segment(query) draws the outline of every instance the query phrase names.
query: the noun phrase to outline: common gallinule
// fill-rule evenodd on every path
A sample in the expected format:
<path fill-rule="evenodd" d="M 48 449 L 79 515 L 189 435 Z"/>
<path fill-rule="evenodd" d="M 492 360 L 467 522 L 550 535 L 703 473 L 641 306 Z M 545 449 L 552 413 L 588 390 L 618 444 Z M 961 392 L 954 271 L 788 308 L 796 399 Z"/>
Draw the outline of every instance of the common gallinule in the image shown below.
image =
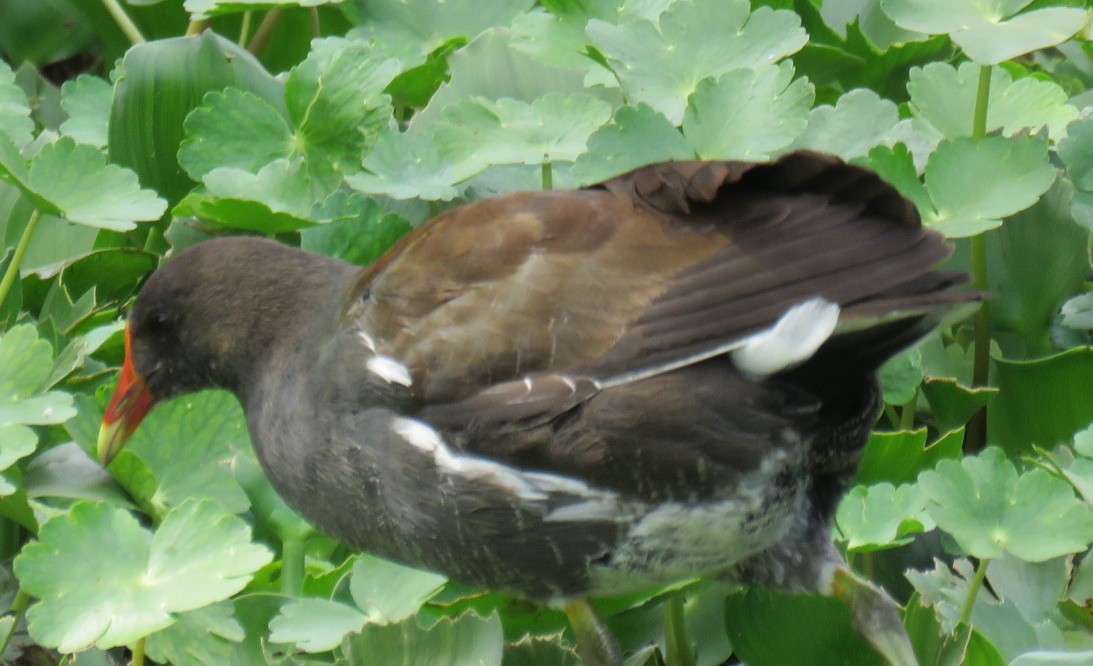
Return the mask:
<path fill-rule="evenodd" d="M 913 205 L 871 172 L 815 153 L 795 153 L 771 163 L 691 162 L 652 165 L 585 190 L 507 194 L 453 208 L 414 231 L 367 269 L 258 238 L 210 240 L 179 253 L 148 280 L 128 316 L 125 365 L 104 419 L 97 451 L 104 462 L 111 460 L 152 404 L 182 393 L 215 386 L 233 391 L 244 407 L 258 458 L 278 492 L 316 526 L 350 546 L 481 586 L 503 589 L 567 608 L 578 632 L 578 644 L 594 661 L 618 663 L 618 651 L 581 600 L 693 577 L 715 577 L 755 586 L 834 593 L 850 601 L 858 628 L 894 660 L 907 659 L 910 651 L 887 598 L 866 585 L 848 586 L 829 536 L 832 513 L 852 474 L 880 405 L 875 371 L 882 362 L 935 326 L 941 314 L 976 296 L 950 290 L 963 277 L 934 269 L 950 252 L 939 235 L 922 227 Z"/>

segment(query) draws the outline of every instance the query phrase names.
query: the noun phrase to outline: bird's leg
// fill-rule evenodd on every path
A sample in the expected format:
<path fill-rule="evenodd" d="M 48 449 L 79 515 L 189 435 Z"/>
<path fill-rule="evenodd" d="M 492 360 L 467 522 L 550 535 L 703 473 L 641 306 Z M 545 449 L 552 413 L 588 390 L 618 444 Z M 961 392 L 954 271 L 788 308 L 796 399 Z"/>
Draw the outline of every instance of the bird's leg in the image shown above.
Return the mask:
<path fill-rule="evenodd" d="M 622 651 L 613 635 L 596 613 L 590 602 L 585 599 L 567 601 L 563 607 L 575 634 L 577 651 L 586 666 L 623 666 Z"/>
<path fill-rule="evenodd" d="M 831 594 L 845 603 L 850 608 L 852 623 L 856 631 L 893 666 L 917 666 L 917 661 L 900 617 L 898 606 L 885 591 L 855 574 L 844 565 L 835 569 L 831 587 Z"/>

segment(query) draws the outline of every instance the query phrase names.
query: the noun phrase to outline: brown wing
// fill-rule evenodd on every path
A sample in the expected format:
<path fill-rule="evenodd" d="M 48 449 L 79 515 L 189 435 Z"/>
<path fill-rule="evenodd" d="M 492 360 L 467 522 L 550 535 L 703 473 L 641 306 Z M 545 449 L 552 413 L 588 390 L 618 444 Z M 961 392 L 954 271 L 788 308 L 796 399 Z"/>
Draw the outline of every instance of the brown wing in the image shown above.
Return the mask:
<path fill-rule="evenodd" d="M 947 299 L 932 289 L 910 288 L 950 252 L 938 235 L 922 228 L 912 205 L 872 173 L 815 153 L 795 153 L 771 164 L 691 162 L 649 166 L 588 190 L 513 194 L 472 203 L 443 214 L 407 238 L 383 260 L 360 274 L 347 315 L 376 341 L 378 352 L 398 360 L 411 371 L 417 399 L 430 403 L 465 398 L 483 388 L 537 373 L 573 373 L 605 380 L 622 373 L 652 370 L 705 356 L 775 322 L 792 305 L 818 295 L 843 307 L 841 325 L 850 325 L 856 316 L 883 316 L 896 305 L 914 309 Z"/>

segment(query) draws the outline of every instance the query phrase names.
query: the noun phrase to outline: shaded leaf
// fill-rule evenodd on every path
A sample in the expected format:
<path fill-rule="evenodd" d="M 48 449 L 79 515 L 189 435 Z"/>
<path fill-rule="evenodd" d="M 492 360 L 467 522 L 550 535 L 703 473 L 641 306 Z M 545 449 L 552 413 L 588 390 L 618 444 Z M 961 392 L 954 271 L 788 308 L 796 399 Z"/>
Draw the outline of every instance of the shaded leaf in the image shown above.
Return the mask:
<path fill-rule="evenodd" d="M 365 614 L 369 623 L 378 624 L 388 624 L 397 623 L 415 614 L 424 602 L 436 593 L 447 580 L 444 576 L 418 570 L 363 553 L 354 566 L 350 583 L 350 589 L 354 602 Z"/>
<path fill-rule="evenodd" d="M 84 74 L 73 80 L 67 81 L 61 87 L 61 104 L 69 118 L 60 126 L 61 132 L 79 142 L 91 145 L 97 148 L 104 148 L 108 142 L 109 119 L 113 90 L 109 83 L 98 77 Z"/>
<path fill-rule="evenodd" d="M 648 164 L 664 161 L 693 159 L 696 155 L 678 129 L 665 117 L 644 103 L 636 106 L 623 106 L 616 111 L 612 122 L 600 128 L 589 137 L 587 151 L 580 156 L 570 173 L 583 184 L 597 183 Z"/>

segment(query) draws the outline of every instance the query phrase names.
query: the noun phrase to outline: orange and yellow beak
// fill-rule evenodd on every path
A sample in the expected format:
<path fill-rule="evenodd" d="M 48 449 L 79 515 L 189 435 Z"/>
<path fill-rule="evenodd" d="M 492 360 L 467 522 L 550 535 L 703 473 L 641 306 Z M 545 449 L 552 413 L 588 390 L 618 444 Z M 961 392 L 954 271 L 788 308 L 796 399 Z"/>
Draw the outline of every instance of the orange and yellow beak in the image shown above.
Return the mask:
<path fill-rule="evenodd" d="M 100 429 L 97 445 L 97 455 L 102 465 L 106 466 L 124 446 L 133 432 L 152 406 L 154 400 L 144 378 L 134 368 L 132 358 L 132 347 L 130 330 L 127 325 L 125 333 L 125 358 L 119 377 L 117 386 L 105 412 Z"/>

